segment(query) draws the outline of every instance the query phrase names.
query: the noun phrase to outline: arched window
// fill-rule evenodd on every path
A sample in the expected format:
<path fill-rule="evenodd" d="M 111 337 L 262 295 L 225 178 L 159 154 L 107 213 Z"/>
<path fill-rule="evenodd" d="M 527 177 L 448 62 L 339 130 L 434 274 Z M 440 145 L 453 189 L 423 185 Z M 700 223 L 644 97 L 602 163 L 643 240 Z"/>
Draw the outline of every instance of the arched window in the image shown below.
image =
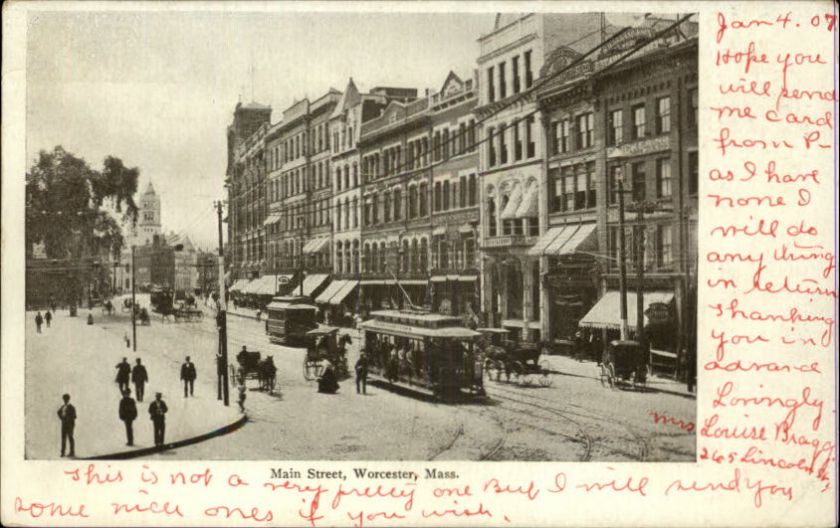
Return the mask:
<path fill-rule="evenodd" d="M 387 254 L 386 245 L 385 241 L 380 243 L 379 260 L 378 271 L 383 273 L 386 269 L 387 264 L 386 259 Z"/>
<path fill-rule="evenodd" d="M 352 252 L 351 270 L 354 274 L 359 272 L 360 263 L 359 260 L 360 257 L 359 252 L 359 241 L 354 239 L 352 247 Z"/>
<path fill-rule="evenodd" d="M 443 197 L 442 210 L 448 210 L 450 207 L 450 184 L 449 180 L 443 181 Z"/>
<path fill-rule="evenodd" d="M 488 236 L 497 236 L 497 226 L 495 198 L 488 198 L 487 203 L 487 214 Z"/>
<path fill-rule="evenodd" d="M 358 227 L 358 201 L 357 197 L 354 197 L 352 203 L 353 226 L 354 228 Z"/>
<path fill-rule="evenodd" d="M 359 183 L 358 174 L 358 166 L 356 162 L 354 162 L 353 165 L 353 185 L 354 187 L 358 187 Z"/>
<path fill-rule="evenodd" d="M 401 190 L 399 187 L 394 190 L 393 194 L 394 198 L 393 211 L 394 220 L 400 220 L 402 216 L 402 201 Z"/>
<path fill-rule="evenodd" d="M 345 197 L 344 204 L 344 229 L 346 229 L 350 228 L 350 207 L 349 198 Z"/>
<path fill-rule="evenodd" d="M 342 242 L 336 242 L 336 270 L 339 274 L 343 272 L 343 252 L 342 254 L 343 249 Z"/>
<path fill-rule="evenodd" d="M 342 204 L 340 200 L 336 203 L 337 208 L 336 223 L 336 230 L 341 230 L 341 218 Z"/>
<path fill-rule="evenodd" d="M 344 169 L 344 187 L 347 189 L 351 188 L 350 187 L 350 170 L 349 166 L 345 166 Z"/>
<path fill-rule="evenodd" d="M 416 218 L 418 214 L 417 204 L 418 198 L 417 186 L 413 185 L 409 187 L 409 199 L 408 208 L 409 206 L 408 217 L 411 218 Z"/>
<path fill-rule="evenodd" d="M 438 212 L 442 210 L 442 187 L 441 182 L 435 182 L 434 187 L 434 201 L 433 199 L 434 212 Z"/>
<path fill-rule="evenodd" d="M 383 199 L 383 222 L 390 222 L 391 218 L 391 196 L 390 192 L 385 192 Z"/>
<path fill-rule="evenodd" d="M 353 271 L 352 268 L 351 254 L 350 243 L 348 240 L 344 245 L 344 259 L 345 263 L 344 265 L 346 273 L 350 273 Z"/>
<path fill-rule="evenodd" d="M 428 214 L 427 208 L 428 204 L 428 184 L 424 182 L 419 185 L 419 216 L 424 217 Z"/>
<path fill-rule="evenodd" d="M 411 254 L 410 249 L 409 240 L 403 240 L 402 245 L 400 271 L 402 272 L 406 272 L 410 271 Z"/>
<path fill-rule="evenodd" d="M 336 169 L 335 176 L 336 186 L 336 190 L 339 191 L 342 189 L 341 170 L 340 166 Z"/>
<path fill-rule="evenodd" d="M 428 243 L 426 238 L 422 238 L 420 243 L 419 258 L 419 271 L 425 273 L 428 269 Z"/>
<path fill-rule="evenodd" d="M 468 206 L 475 206 L 478 200 L 477 195 L 477 178 L 475 174 L 470 174 L 468 181 Z"/>
<path fill-rule="evenodd" d="M 371 249 L 370 244 L 366 243 L 364 246 L 363 255 L 362 268 L 362 272 L 366 272 L 371 271 L 370 263 L 371 259 Z"/>
<path fill-rule="evenodd" d="M 379 261 L 379 257 L 378 244 L 374 242 L 372 245 L 371 250 L 369 265 L 369 271 L 374 272 L 374 273 L 379 271 L 378 267 Z"/>
<path fill-rule="evenodd" d="M 417 239 L 412 240 L 411 250 L 410 271 L 414 272 L 418 271 L 418 266 L 419 254 L 418 243 Z"/>

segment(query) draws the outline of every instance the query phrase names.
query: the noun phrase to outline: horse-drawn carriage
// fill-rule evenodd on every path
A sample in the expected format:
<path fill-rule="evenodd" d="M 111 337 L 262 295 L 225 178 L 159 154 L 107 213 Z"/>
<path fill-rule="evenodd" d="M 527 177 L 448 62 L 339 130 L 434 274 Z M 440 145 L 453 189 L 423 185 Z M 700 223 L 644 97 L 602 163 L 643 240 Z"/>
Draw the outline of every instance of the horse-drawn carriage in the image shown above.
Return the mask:
<path fill-rule="evenodd" d="M 328 361 L 333 367 L 338 380 L 349 378 L 349 370 L 346 355 L 347 345 L 351 343 L 351 338 L 347 334 L 338 337 L 338 327 L 322 326 L 311 330 L 306 333 L 308 339 L 306 355 L 303 364 L 303 370 L 304 378 L 308 381 L 314 381 L 322 375 Z"/>
<path fill-rule="evenodd" d="M 639 343 L 635 341 L 625 341 L 617 340 L 611 342 L 609 347 L 605 349 L 599 365 L 600 371 L 600 380 L 603 386 L 613 388 L 621 384 L 630 384 L 634 389 L 646 387 L 647 371 L 644 352 Z"/>
<path fill-rule="evenodd" d="M 249 351 L 244 347 L 236 356 L 236 365 L 230 365 L 230 379 L 232 384 L 244 385 L 248 379 L 254 379 L 258 380 L 260 389 L 268 392 L 273 393 L 276 386 L 276 377 L 277 369 L 273 361 L 273 356 L 261 357 L 261 353 L 257 351 Z"/>
<path fill-rule="evenodd" d="M 478 328 L 477 331 L 483 334 L 482 338 L 485 363 L 484 367 L 489 379 L 499 381 L 504 372 L 506 381 L 513 381 L 520 384 L 529 385 L 536 382 L 543 386 L 551 386 L 550 368 L 547 360 L 539 361 L 544 348 L 543 344 L 512 340 L 508 338 L 509 330 L 497 328 Z"/>

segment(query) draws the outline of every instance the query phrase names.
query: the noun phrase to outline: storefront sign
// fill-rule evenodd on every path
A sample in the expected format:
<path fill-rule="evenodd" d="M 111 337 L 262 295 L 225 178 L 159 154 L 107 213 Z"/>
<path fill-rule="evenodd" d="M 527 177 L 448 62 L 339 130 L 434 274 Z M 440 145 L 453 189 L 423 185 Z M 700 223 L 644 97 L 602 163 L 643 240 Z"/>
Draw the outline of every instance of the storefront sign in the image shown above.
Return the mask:
<path fill-rule="evenodd" d="M 660 324 L 668 322 L 671 320 L 670 305 L 666 303 L 658 302 L 650 304 L 645 312 L 645 314 L 651 324 Z"/>

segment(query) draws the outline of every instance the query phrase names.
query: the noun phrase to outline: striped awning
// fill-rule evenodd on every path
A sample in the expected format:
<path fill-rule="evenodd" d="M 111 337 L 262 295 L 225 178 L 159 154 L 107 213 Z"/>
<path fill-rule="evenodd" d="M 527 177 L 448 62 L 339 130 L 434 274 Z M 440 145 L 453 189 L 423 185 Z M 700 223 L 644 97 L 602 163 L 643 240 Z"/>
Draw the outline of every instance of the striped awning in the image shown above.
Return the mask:
<path fill-rule="evenodd" d="M 522 195 L 521 186 L 517 185 L 510 196 L 509 200 L 501 214 L 501 218 L 504 220 L 509 220 L 517 218 L 517 212 L 522 201 Z"/>
<path fill-rule="evenodd" d="M 538 187 L 536 183 L 533 183 L 525 193 L 523 198 L 515 214 L 517 218 L 529 218 L 538 216 Z"/>
<path fill-rule="evenodd" d="M 320 251 L 327 245 L 329 241 L 329 237 L 319 237 L 311 240 L 306 243 L 303 248 L 303 253 L 306 254 L 316 253 Z"/>
<path fill-rule="evenodd" d="M 313 292 L 323 284 L 327 279 L 329 275 L 323 274 L 312 274 L 305 277 L 303 284 L 303 295 L 307 296 L 311 296 Z"/>
<path fill-rule="evenodd" d="M 263 225 L 268 225 L 276 223 L 281 219 L 282 215 L 279 213 L 272 213 L 264 220 Z"/>
<path fill-rule="evenodd" d="M 249 279 L 237 279 L 229 289 L 232 292 L 242 292 L 248 285 L 250 281 Z"/>
<path fill-rule="evenodd" d="M 329 300 L 329 304 L 336 305 L 340 305 L 346 298 L 357 286 L 357 281 L 345 281 L 340 290 Z"/>
<path fill-rule="evenodd" d="M 321 304 L 325 304 L 329 303 L 330 299 L 341 289 L 344 284 L 348 282 L 344 280 L 333 280 L 318 296 L 315 300 L 315 302 Z"/>
<path fill-rule="evenodd" d="M 535 245 L 527 251 L 530 256 L 552 256 L 570 254 L 589 246 L 595 247 L 595 243 L 594 235 L 596 224 L 593 223 L 589 224 L 575 224 L 551 228 L 543 234 Z"/>

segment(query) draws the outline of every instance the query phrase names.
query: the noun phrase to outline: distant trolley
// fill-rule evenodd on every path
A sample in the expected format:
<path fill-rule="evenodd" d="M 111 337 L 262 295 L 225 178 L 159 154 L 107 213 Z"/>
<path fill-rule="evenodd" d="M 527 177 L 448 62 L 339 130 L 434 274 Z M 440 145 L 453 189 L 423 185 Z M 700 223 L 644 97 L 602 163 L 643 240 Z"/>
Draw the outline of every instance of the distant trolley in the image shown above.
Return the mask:
<path fill-rule="evenodd" d="M 273 298 L 272 302 L 267 307 L 268 314 L 265 325 L 266 334 L 271 342 L 291 346 L 306 347 L 310 340 L 306 333 L 318 327 L 317 320 L 318 307 L 307 303 L 309 298 L 298 296 L 282 296 Z"/>
<path fill-rule="evenodd" d="M 370 377 L 407 389 L 423 393 L 429 393 L 442 400 L 454 399 L 464 395 L 481 396 L 485 394 L 483 384 L 483 365 L 481 355 L 474 343 L 481 333 L 461 326 L 461 318 L 416 310 L 385 310 L 372 312 L 372 318 L 359 324 L 364 339 L 363 348 L 368 358 L 368 369 Z"/>

